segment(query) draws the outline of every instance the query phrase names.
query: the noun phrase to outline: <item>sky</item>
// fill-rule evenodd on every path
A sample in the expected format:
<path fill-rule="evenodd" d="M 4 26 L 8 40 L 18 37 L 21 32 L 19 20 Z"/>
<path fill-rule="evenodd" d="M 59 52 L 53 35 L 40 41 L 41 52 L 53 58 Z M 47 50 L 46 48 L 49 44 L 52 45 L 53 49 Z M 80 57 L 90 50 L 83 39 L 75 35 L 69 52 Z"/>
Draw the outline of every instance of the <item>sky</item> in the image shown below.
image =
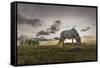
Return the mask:
<path fill-rule="evenodd" d="M 64 30 L 69 30 L 73 28 L 75 28 L 79 34 L 82 39 L 82 41 L 83 41 L 87 42 L 85 41 L 93 42 L 91 41 L 95 42 L 96 40 L 96 8 L 88 7 L 83 7 L 67 6 L 60 6 L 48 5 L 44 5 L 30 4 L 18 3 L 17 8 L 17 30 L 18 36 L 16 37 L 19 37 L 23 35 L 24 36 L 25 36 L 29 38 L 42 37 L 50 39 L 57 37 L 60 37 L 60 33 Z"/>

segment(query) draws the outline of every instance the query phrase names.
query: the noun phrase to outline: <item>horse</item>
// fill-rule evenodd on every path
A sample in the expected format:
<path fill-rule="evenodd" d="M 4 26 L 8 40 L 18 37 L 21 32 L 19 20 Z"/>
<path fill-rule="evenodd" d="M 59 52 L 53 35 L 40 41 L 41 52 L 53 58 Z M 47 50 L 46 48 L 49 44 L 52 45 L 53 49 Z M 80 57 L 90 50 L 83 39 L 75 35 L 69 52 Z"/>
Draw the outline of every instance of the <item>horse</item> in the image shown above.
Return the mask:
<path fill-rule="evenodd" d="M 79 48 L 80 47 L 81 39 L 79 35 L 79 34 L 75 28 L 73 28 L 69 30 L 65 30 L 60 33 L 60 38 L 58 43 L 59 47 L 64 47 L 64 40 L 67 39 L 72 39 L 72 46 L 73 44 L 73 39 L 77 40 L 76 41 L 76 46 Z"/>

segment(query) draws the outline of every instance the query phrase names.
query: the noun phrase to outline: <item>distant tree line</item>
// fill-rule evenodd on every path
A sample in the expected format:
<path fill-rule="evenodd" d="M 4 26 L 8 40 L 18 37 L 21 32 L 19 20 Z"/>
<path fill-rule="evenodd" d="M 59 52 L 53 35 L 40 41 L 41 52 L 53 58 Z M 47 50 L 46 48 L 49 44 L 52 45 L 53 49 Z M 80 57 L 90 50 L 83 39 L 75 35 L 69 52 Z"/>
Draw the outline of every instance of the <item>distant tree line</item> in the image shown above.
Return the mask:
<path fill-rule="evenodd" d="M 39 40 L 37 40 L 33 38 L 34 39 L 29 39 L 23 36 L 21 36 L 21 37 L 17 39 L 18 43 L 18 45 L 23 46 L 38 46 L 39 44 Z"/>

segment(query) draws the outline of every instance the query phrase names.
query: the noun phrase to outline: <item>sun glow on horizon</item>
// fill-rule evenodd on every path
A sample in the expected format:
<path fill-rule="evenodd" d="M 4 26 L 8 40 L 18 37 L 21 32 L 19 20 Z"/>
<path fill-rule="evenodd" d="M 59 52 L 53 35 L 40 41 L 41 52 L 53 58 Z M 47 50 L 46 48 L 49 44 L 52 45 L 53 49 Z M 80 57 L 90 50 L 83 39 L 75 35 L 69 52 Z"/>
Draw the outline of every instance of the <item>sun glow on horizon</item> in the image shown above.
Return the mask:
<path fill-rule="evenodd" d="M 72 43 L 72 39 L 67 39 L 63 42 L 68 43 Z M 73 43 L 77 42 L 75 41 L 77 40 L 73 39 Z"/>

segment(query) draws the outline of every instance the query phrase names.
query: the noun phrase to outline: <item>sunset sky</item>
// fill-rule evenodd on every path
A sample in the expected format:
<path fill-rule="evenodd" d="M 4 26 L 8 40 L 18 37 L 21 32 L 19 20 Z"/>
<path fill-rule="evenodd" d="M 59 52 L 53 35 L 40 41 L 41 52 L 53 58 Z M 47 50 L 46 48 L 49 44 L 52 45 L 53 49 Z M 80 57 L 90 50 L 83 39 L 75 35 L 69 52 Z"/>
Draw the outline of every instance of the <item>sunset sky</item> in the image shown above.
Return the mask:
<path fill-rule="evenodd" d="M 96 40 L 96 8 L 90 7 L 82 7 L 66 6 L 61 6 L 45 5 L 29 4 L 25 4 L 19 3 L 17 7 L 17 15 L 18 19 L 17 23 L 18 27 L 16 28 L 18 28 L 17 33 L 18 31 L 18 37 L 22 36 L 23 35 L 29 37 L 27 38 L 42 37 L 46 38 L 51 39 L 55 37 L 59 37 L 61 32 L 64 30 L 68 30 L 72 28 L 75 28 L 78 32 L 80 36 L 81 37 L 83 42 L 95 42 Z M 54 26 L 57 25 L 57 30 L 52 28 L 52 26 Z M 52 32 L 53 33 L 49 33 L 48 30 L 51 30 Z M 60 21 L 60 23 L 55 23 L 56 21 Z M 40 33 L 41 31 L 42 33 L 42 34 Z M 39 36 L 36 35 L 39 34 Z"/>

